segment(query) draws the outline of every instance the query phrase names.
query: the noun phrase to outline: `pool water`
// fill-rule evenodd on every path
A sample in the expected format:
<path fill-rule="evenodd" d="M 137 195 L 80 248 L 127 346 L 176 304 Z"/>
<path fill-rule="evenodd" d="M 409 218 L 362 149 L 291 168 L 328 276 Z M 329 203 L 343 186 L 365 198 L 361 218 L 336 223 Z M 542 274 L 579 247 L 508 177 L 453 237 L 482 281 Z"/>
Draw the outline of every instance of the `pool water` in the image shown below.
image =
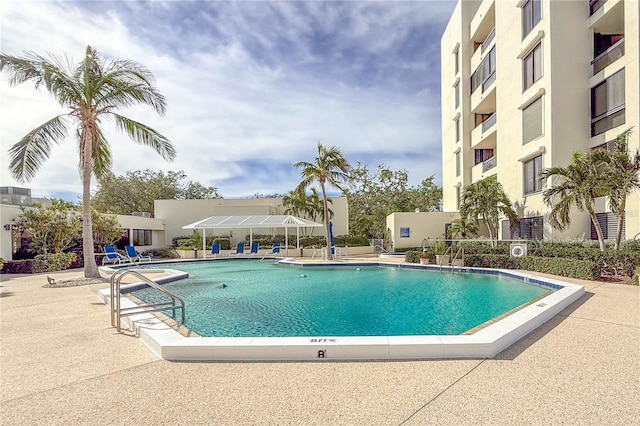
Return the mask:
<path fill-rule="evenodd" d="M 549 292 L 544 288 L 523 283 L 517 280 L 492 275 L 440 272 L 381 266 L 340 266 L 296 267 L 252 260 L 231 260 L 174 264 L 162 266 L 187 271 L 193 278 L 165 284 L 166 288 L 185 300 L 186 308 L 185 326 L 203 336 L 249 337 L 304 336 L 355 336 L 452 335 L 461 334 Z M 162 296 L 151 288 L 134 292 L 135 296 L 146 302 L 151 302 Z"/>

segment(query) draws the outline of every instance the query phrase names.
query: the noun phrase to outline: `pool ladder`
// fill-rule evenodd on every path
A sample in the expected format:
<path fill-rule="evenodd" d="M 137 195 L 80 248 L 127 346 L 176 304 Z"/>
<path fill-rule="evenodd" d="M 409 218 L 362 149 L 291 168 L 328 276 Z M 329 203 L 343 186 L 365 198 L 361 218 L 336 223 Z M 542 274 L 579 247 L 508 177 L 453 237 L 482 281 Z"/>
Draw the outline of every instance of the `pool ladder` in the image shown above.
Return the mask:
<path fill-rule="evenodd" d="M 460 258 L 464 262 L 464 247 L 459 247 L 454 256 L 450 259 L 451 273 L 455 272 L 454 267 L 455 269 L 455 261 Z M 447 257 L 447 253 L 450 258 L 453 251 L 454 245 L 450 245 L 446 250 L 444 254 L 441 258 L 439 264 L 440 269 L 441 273 L 444 261 Z"/>
<path fill-rule="evenodd" d="M 181 309 L 181 321 L 184 325 L 185 317 L 185 305 L 183 299 L 170 292 L 155 282 L 146 277 L 136 270 L 125 269 L 116 271 L 111 275 L 110 282 L 110 292 L 111 326 L 117 327 L 117 332 L 121 332 L 121 317 L 133 315 L 148 312 L 166 311 L 171 310 L 174 318 L 176 314 L 176 309 Z M 133 307 L 125 308 L 121 308 L 121 280 L 127 275 L 132 275 L 151 287 L 159 291 L 170 298 L 172 300 L 163 302 L 137 305 Z"/>

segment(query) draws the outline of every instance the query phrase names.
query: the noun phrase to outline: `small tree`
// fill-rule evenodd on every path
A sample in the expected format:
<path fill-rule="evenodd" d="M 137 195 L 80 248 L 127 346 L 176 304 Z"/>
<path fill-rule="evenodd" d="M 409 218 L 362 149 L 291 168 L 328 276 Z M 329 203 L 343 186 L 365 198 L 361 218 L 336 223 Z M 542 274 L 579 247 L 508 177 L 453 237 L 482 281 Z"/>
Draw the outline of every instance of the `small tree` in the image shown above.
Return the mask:
<path fill-rule="evenodd" d="M 31 249 L 38 254 L 60 253 L 69 248 L 73 243 L 74 239 L 78 238 L 81 234 L 81 222 L 76 214 L 77 206 L 69 202 L 61 200 L 53 199 L 51 206 L 45 206 L 39 203 L 35 203 L 29 207 L 23 207 L 21 215 L 15 219 L 16 224 L 21 228 L 27 231 L 31 239 Z"/>
<path fill-rule="evenodd" d="M 587 211 L 590 217 L 598 238 L 600 250 L 605 251 L 605 243 L 602 230 L 596 216 L 594 208 L 595 199 L 611 192 L 611 181 L 604 178 L 603 172 L 608 156 L 607 152 L 603 150 L 598 150 L 587 153 L 578 151 L 574 152 L 572 162 L 566 167 L 555 167 L 544 169 L 540 176 L 543 182 L 547 182 L 548 187 L 543 193 L 543 199 L 546 205 L 550 207 L 549 222 L 555 229 L 564 230 L 571 224 L 570 211 L 574 206 L 580 211 Z"/>
<path fill-rule="evenodd" d="M 104 247 L 106 245 L 110 245 L 121 237 L 124 231 L 117 220 L 116 215 L 102 214 L 92 208 L 92 216 L 93 230 L 94 244 Z"/>
<path fill-rule="evenodd" d="M 490 176 L 465 187 L 462 196 L 460 214 L 464 221 L 473 221 L 477 229 L 479 217 L 483 219 L 489 231 L 489 235 L 492 246 L 498 235 L 499 221 L 501 217 L 506 217 L 513 226 L 518 220 L 517 215 L 513 208 L 511 203 L 502 186 L 497 180 L 496 176 Z"/>

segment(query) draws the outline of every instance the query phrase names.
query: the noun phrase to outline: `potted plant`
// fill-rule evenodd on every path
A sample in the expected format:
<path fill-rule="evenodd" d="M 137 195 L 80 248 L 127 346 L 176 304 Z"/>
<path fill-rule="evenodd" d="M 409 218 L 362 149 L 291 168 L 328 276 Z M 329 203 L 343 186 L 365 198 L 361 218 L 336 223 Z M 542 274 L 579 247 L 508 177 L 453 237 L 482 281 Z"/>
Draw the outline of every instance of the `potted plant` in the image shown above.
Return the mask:
<path fill-rule="evenodd" d="M 440 239 L 436 239 L 434 246 L 434 250 L 436 259 L 436 264 L 441 265 L 449 265 L 450 261 L 450 255 L 445 255 L 447 248 L 444 240 Z"/>
<path fill-rule="evenodd" d="M 420 256 L 420 263 L 423 264 L 431 264 L 435 262 L 436 258 L 435 253 L 433 250 L 424 248 Z"/>

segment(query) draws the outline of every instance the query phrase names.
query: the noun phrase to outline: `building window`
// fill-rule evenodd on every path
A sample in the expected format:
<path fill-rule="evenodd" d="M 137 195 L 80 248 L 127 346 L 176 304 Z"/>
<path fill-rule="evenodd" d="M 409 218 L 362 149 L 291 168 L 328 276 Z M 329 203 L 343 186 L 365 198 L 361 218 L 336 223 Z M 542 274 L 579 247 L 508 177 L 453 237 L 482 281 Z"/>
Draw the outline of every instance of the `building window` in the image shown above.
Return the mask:
<path fill-rule="evenodd" d="M 460 121 L 461 120 L 457 119 L 455 121 L 455 132 L 456 142 L 459 142 L 460 140 L 461 132 L 460 125 Z"/>
<path fill-rule="evenodd" d="M 461 186 L 457 186 L 456 189 L 456 210 L 458 210 L 460 209 L 461 201 Z"/>
<path fill-rule="evenodd" d="M 542 181 L 539 176 L 542 171 L 542 155 L 541 155 L 525 162 L 523 166 L 524 170 L 523 174 L 524 176 L 524 195 L 536 193 L 542 191 Z"/>
<path fill-rule="evenodd" d="M 598 85 L 591 89 L 591 135 L 594 136 L 621 125 L 625 123 L 625 70 L 622 69 Z"/>
<path fill-rule="evenodd" d="M 456 177 L 460 176 L 461 168 L 461 164 L 460 151 L 459 151 L 455 153 L 456 169 Z"/>
<path fill-rule="evenodd" d="M 460 84 L 458 83 L 456 83 L 455 88 L 455 107 L 456 109 L 459 108 L 460 104 Z"/>
<path fill-rule="evenodd" d="M 459 71 L 459 52 L 457 49 L 454 53 L 454 75 L 457 75 Z"/>
<path fill-rule="evenodd" d="M 543 217 L 541 216 L 534 217 L 522 218 L 515 226 L 513 238 L 518 239 L 518 238 L 525 239 L 543 239 Z"/>
<path fill-rule="evenodd" d="M 496 64 L 496 51 L 494 46 L 471 76 L 471 93 L 473 93 L 478 87 L 483 86 L 483 91 L 495 80 Z"/>
<path fill-rule="evenodd" d="M 543 97 L 540 97 L 523 109 L 522 119 L 523 121 L 523 145 L 524 145 L 542 136 L 543 134 Z"/>
<path fill-rule="evenodd" d="M 523 86 L 525 90 L 532 86 L 537 81 L 543 76 L 542 57 L 542 45 L 540 42 L 523 60 Z"/>
<path fill-rule="evenodd" d="M 541 6 L 541 0 L 529 0 L 522 6 L 522 30 L 523 34 L 522 38 L 524 39 L 531 31 L 537 24 L 541 19 L 542 15 Z"/>
<path fill-rule="evenodd" d="M 617 235 L 618 225 L 618 216 L 614 213 L 611 212 L 607 213 L 597 213 L 596 217 L 599 223 L 605 240 L 615 240 Z M 598 239 L 596 231 L 592 221 L 590 222 L 591 234 L 591 239 L 596 240 Z M 625 221 L 623 221 L 622 228 L 622 239 L 625 239 Z"/>
<path fill-rule="evenodd" d="M 147 246 L 152 245 L 152 231 L 144 229 L 133 229 L 133 246 Z"/>
<path fill-rule="evenodd" d="M 487 160 L 493 157 L 494 157 L 494 150 L 492 149 L 475 149 L 474 152 L 474 165 L 476 165 L 482 163 Z"/>

